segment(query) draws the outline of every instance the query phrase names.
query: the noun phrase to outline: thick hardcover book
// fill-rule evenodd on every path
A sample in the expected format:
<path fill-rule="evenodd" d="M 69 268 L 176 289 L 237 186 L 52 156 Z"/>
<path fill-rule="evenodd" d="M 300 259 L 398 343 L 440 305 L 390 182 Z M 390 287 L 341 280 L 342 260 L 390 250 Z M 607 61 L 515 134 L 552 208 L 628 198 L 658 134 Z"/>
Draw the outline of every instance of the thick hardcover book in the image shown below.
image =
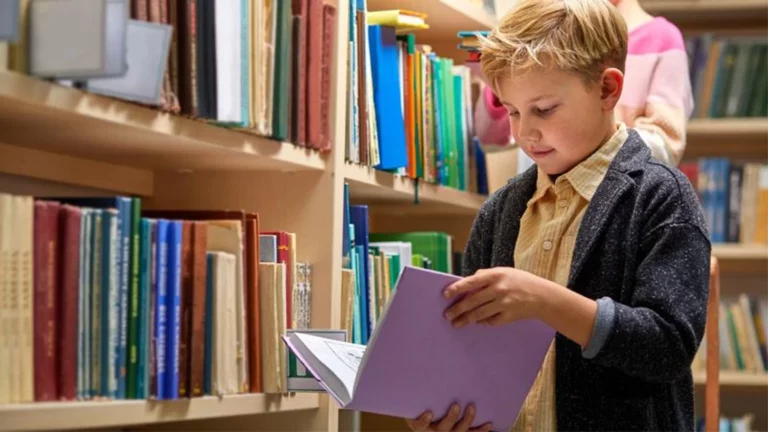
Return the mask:
<path fill-rule="evenodd" d="M 56 400 L 58 396 L 57 383 L 57 366 L 58 362 L 57 351 L 57 326 L 59 322 L 57 318 L 57 293 L 59 285 L 57 275 L 57 259 L 60 204 L 52 201 L 36 200 L 34 204 L 34 245 L 33 249 L 34 289 L 34 325 L 34 400 L 38 402 Z M 32 365 L 20 365 L 25 368 Z"/>
<path fill-rule="evenodd" d="M 65 400 L 74 400 L 77 396 L 78 361 L 79 340 L 78 335 L 79 331 L 78 327 L 79 289 L 81 258 L 80 260 L 82 210 L 76 206 L 62 205 L 60 216 L 60 237 L 58 253 L 58 278 L 60 289 L 58 297 L 58 327 L 57 331 L 58 359 L 59 398 Z"/>
<path fill-rule="evenodd" d="M 546 353 L 554 338 L 554 330 L 538 320 L 522 320 L 499 326 L 470 325 L 456 330 L 444 316 L 444 312 L 453 302 L 443 297 L 443 290 L 453 282 L 459 280 L 458 276 L 408 266 L 402 273 L 389 303 L 367 346 L 340 342 L 298 332 L 283 337 L 284 342 L 342 408 L 405 418 L 415 418 L 429 409 L 437 419 L 443 417 L 453 402 L 464 406 L 475 403 L 476 413 L 473 428 L 490 421 L 496 430 L 507 430 L 513 426 L 522 405 L 541 367 Z"/>

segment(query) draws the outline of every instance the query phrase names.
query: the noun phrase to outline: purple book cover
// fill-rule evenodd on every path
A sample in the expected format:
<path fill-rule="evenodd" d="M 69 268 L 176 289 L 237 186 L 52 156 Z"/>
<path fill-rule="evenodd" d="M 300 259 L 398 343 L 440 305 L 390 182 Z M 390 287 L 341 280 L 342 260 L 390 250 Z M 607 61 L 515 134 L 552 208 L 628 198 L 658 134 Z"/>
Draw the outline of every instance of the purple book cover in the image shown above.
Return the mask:
<path fill-rule="evenodd" d="M 513 426 L 522 405 L 538 373 L 556 332 L 539 320 L 522 320 L 502 326 L 486 326 L 472 325 L 456 330 L 442 314 L 452 302 L 442 296 L 443 289 L 456 280 L 458 276 L 407 266 L 399 279 L 393 296 L 366 349 L 358 374 L 351 402 L 342 408 L 406 418 L 414 418 L 431 409 L 436 419 L 443 417 L 452 403 L 457 401 L 463 408 L 471 402 L 476 405 L 475 427 L 491 420 L 495 430 L 506 430 Z M 290 342 L 286 341 L 292 351 L 297 352 Z M 300 354 L 296 353 L 299 360 L 307 364 Z M 329 387 L 320 380 L 323 387 L 330 391 Z M 317 373 L 307 366 L 317 378 Z"/>

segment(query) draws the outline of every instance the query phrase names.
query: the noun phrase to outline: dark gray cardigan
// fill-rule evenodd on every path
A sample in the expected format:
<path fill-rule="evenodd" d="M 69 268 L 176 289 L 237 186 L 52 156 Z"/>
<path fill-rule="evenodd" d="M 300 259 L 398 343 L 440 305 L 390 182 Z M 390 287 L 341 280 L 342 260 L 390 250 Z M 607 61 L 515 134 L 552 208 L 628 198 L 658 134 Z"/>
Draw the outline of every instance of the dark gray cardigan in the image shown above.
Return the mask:
<path fill-rule="evenodd" d="M 629 129 L 629 136 L 613 161 L 587 209 L 578 233 L 568 285 L 570 289 L 595 300 L 603 298 L 614 303 L 612 322 L 604 344 L 593 358 L 586 358 L 580 346 L 561 335 L 556 335 L 556 385 L 557 425 L 559 430 L 602 430 L 620 431 L 639 430 L 694 431 L 694 400 L 691 364 L 701 341 L 705 327 L 709 282 L 710 242 L 702 211 L 692 186 L 684 175 L 652 158 L 649 149 L 634 130 Z M 491 195 L 475 219 L 465 251 L 462 272 L 467 276 L 482 268 L 514 265 L 513 255 L 523 213 L 536 188 L 537 170 L 534 166 Z"/>

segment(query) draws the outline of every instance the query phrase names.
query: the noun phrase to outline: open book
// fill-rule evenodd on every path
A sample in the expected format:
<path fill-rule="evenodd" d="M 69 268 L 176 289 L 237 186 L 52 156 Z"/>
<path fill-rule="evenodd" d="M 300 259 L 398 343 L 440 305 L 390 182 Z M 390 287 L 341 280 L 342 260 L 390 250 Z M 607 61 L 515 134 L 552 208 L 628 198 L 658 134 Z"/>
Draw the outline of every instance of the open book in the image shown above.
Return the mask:
<path fill-rule="evenodd" d="M 452 403 L 457 401 L 463 408 L 471 402 L 477 406 L 474 427 L 490 421 L 496 431 L 513 427 L 519 411 L 541 367 L 545 355 L 554 337 L 555 331 L 538 320 L 523 320 L 500 326 L 469 325 L 456 330 L 442 315 L 451 302 L 443 297 L 442 292 L 457 276 L 408 266 L 401 274 L 390 302 L 386 308 L 367 346 L 340 342 L 298 332 L 283 338 L 285 342 L 323 387 L 342 408 L 413 419 L 427 410 L 431 410 L 436 419 L 444 416 Z"/>

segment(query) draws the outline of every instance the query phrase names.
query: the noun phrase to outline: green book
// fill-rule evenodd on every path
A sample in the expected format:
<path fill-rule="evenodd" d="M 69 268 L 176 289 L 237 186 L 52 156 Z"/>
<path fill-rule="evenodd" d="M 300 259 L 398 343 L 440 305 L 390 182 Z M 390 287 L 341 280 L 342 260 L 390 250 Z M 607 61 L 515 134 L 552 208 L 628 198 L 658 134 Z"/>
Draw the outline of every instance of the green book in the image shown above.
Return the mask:
<path fill-rule="evenodd" d="M 416 266 L 423 267 L 425 263 L 415 264 L 419 262 L 416 256 L 418 255 L 427 259 L 427 265 L 431 264 L 433 269 L 448 273 L 452 273 L 452 238 L 449 234 L 441 232 L 432 232 L 427 231 L 423 232 L 393 233 L 369 233 L 369 242 L 402 241 L 411 243 L 413 255 L 412 263 Z"/>
<path fill-rule="evenodd" d="M 141 239 L 141 198 L 132 198 L 131 208 L 132 212 L 131 216 L 130 249 L 129 266 L 130 272 L 128 297 L 129 301 L 128 308 L 129 312 L 127 325 L 128 353 L 128 361 L 126 375 L 126 399 L 137 399 L 138 338 L 139 302 L 139 286 Z"/>

